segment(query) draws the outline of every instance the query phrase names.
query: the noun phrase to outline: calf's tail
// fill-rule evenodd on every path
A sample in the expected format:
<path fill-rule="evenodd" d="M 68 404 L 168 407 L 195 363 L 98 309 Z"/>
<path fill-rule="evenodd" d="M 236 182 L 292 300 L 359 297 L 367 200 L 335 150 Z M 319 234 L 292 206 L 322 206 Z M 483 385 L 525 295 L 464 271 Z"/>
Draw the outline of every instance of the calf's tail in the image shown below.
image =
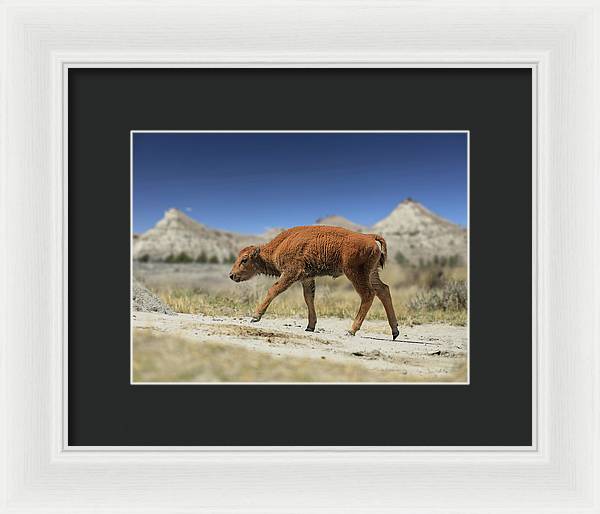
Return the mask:
<path fill-rule="evenodd" d="M 381 253 L 379 261 L 380 266 L 383 268 L 387 258 L 387 247 L 385 239 L 381 236 L 376 234 L 371 234 L 377 242 L 379 242 L 381 246 Z"/>

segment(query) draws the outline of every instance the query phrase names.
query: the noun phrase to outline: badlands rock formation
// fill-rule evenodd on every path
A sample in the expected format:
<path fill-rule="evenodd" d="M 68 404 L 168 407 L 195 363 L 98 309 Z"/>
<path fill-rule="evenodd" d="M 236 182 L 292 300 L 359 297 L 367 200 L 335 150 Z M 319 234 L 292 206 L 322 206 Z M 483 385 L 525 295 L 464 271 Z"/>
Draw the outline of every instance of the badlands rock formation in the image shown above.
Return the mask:
<path fill-rule="evenodd" d="M 184 253 L 191 258 L 195 259 L 202 255 L 208 259 L 215 258 L 220 262 L 227 261 L 232 255 L 236 256 L 241 248 L 250 244 L 262 241 L 259 236 L 247 236 L 240 234 L 212 229 L 192 219 L 178 209 L 172 208 L 166 212 L 163 218 L 153 228 L 142 234 L 133 241 L 133 259 L 165 260 L 170 256 L 176 256 Z"/>
<path fill-rule="evenodd" d="M 402 202 L 385 218 L 376 223 L 371 229 L 374 233 L 379 233 L 385 237 L 392 257 L 399 251 L 410 261 L 417 265 L 421 259 L 425 262 L 431 261 L 436 257 L 450 257 L 457 256 L 460 263 L 465 264 L 467 256 L 467 230 L 464 228 L 438 216 L 414 200 L 408 198 Z"/>

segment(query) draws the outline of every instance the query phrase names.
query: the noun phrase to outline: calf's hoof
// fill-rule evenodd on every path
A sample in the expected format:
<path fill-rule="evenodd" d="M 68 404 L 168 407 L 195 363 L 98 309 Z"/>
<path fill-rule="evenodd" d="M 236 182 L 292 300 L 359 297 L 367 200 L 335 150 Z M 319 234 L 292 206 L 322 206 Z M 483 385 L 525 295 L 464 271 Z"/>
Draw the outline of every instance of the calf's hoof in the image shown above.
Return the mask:
<path fill-rule="evenodd" d="M 310 332 L 314 332 L 315 330 L 315 328 L 313 327 L 308 326 L 305 330 L 306 331 Z"/>
<path fill-rule="evenodd" d="M 356 332 L 352 330 L 348 330 L 346 333 L 346 335 L 350 336 L 354 336 Z"/>
<path fill-rule="evenodd" d="M 253 322 L 257 322 L 261 320 L 261 316 L 253 316 L 250 321 Z"/>
<path fill-rule="evenodd" d="M 393 341 L 394 340 L 396 340 L 397 336 L 398 338 L 399 332 L 397 329 L 396 329 L 392 330 Z"/>

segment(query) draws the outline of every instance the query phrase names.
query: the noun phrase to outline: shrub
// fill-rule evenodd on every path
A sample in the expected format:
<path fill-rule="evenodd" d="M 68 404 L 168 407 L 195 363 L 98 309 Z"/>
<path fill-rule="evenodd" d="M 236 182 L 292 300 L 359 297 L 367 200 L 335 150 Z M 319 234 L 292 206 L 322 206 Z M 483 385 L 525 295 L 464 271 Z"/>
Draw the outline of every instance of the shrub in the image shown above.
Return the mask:
<path fill-rule="evenodd" d="M 408 264 L 408 260 L 407 259 L 402 252 L 398 251 L 395 256 L 395 259 L 397 263 L 401 265 L 405 265 Z"/>
<path fill-rule="evenodd" d="M 205 252 L 203 251 L 197 256 L 196 261 L 198 263 L 207 263 L 208 259 Z"/>
<path fill-rule="evenodd" d="M 148 262 L 149 260 L 149 256 L 148 254 L 144 254 L 137 260 L 140 262 Z"/>
<path fill-rule="evenodd" d="M 208 262 L 212 264 L 218 264 L 219 262 L 218 256 L 214 255 L 213 256 L 212 255 L 208 261 Z"/>
<path fill-rule="evenodd" d="M 423 270 L 418 276 L 417 282 L 419 286 L 426 289 L 430 289 L 439 288 L 443 286 L 445 279 L 443 271 L 439 267 L 435 267 L 429 266 L 428 268 Z"/>
<path fill-rule="evenodd" d="M 166 257 L 164 262 L 170 263 L 175 262 L 175 257 L 171 254 Z"/>
<path fill-rule="evenodd" d="M 229 256 L 223 259 L 223 264 L 233 264 L 236 260 L 236 256 L 232 253 L 230 253 Z"/>
<path fill-rule="evenodd" d="M 459 264 L 459 256 L 457 255 L 453 255 L 449 257 L 448 262 L 448 266 L 451 267 L 457 267 Z"/>
<path fill-rule="evenodd" d="M 462 310 L 467 308 L 467 300 L 468 296 L 466 282 L 462 281 L 450 281 L 442 287 L 419 293 L 409 300 L 408 304 L 408 308 L 415 311 L 429 311 L 433 310 L 454 311 Z"/>
<path fill-rule="evenodd" d="M 181 252 L 174 258 L 172 262 L 183 263 L 187 263 L 192 262 L 192 258 L 186 253 L 185 252 Z"/>

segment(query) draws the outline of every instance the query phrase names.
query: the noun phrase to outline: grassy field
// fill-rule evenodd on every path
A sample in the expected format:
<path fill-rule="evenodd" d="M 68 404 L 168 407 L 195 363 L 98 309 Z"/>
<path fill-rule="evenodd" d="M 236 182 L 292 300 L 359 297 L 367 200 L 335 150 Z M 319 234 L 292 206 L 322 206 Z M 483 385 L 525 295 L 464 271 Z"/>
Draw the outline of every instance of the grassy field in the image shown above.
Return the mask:
<path fill-rule="evenodd" d="M 334 362 L 298 357 L 279 357 L 213 341 L 198 342 L 145 329 L 136 329 L 134 333 L 133 382 L 391 382 L 416 382 L 465 380 L 465 364 L 443 377 L 432 377 L 425 374 L 418 377 L 408 376 L 397 371 L 372 370 L 358 364 Z"/>
<path fill-rule="evenodd" d="M 466 283 L 467 273 L 465 268 L 422 269 L 406 268 L 393 264 L 386 267 L 381 274 L 383 280 L 389 284 L 398 320 L 403 325 L 409 325 L 436 322 L 465 326 L 467 320 L 467 290 Z M 154 287 L 163 301 L 175 311 L 182 313 L 231 316 L 249 316 L 253 311 L 275 279 L 266 277 L 257 277 L 249 281 L 238 284 L 227 284 L 220 287 L 204 287 L 200 284 L 190 287 Z M 328 277 L 317 278 L 315 302 L 318 316 L 353 318 L 361 301 L 349 281 L 344 276 L 334 280 Z M 276 298 L 267 311 L 267 316 L 305 317 L 306 309 L 300 284 L 294 284 L 290 289 Z M 386 319 L 382 303 L 376 297 L 367 319 Z"/>

